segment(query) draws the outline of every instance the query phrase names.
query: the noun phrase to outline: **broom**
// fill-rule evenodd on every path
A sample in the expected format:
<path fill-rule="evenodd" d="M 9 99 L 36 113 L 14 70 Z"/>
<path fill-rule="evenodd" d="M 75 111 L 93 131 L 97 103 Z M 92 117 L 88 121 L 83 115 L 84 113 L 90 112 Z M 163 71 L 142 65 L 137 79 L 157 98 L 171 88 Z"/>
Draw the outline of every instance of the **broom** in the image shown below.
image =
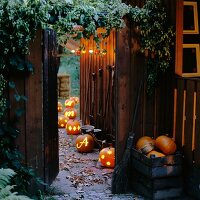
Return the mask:
<path fill-rule="evenodd" d="M 136 99 L 135 109 L 133 113 L 132 123 L 131 126 L 131 130 L 129 133 L 129 135 L 127 141 L 125 152 L 124 152 L 122 160 L 115 166 L 112 176 L 112 187 L 111 185 L 112 193 L 115 194 L 120 194 L 125 193 L 128 191 L 129 181 L 128 172 L 130 169 L 130 165 L 131 149 L 133 145 L 133 142 L 135 134 L 133 131 L 134 125 L 135 127 L 136 116 L 138 111 L 139 101 L 141 93 L 142 84 L 142 80 L 141 80 L 138 92 L 137 101 Z"/>

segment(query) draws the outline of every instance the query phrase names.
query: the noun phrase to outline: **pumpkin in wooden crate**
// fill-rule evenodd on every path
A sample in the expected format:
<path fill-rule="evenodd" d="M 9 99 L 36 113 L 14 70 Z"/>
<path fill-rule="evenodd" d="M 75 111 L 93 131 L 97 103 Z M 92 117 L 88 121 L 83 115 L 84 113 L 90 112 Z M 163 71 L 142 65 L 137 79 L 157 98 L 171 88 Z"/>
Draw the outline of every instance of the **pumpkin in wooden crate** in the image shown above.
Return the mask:
<path fill-rule="evenodd" d="M 77 110 L 74 108 L 67 108 L 64 110 L 64 114 L 66 118 L 67 117 L 70 119 L 75 119 L 77 115 Z"/>
<path fill-rule="evenodd" d="M 66 130 L 67 134 L 71 135 L 75 135 L 80 133 L 80 129 L 81 125 L 79 121 L 75 119 L 73 119 L 75 120 L 71 119 L 67 122 L 66 126 Z"/>
<path fill-rule="evenodd" d="M 62 112 L 63 108 L 63 106 L 61 102 L 58 102 L 57 107 L 58 112 Z"/>
<path fill-rule="evenodd" d="M 74 97 L 70 97 L 70 100 L 73 100 L 75 103 L 76 104 L 80 103 L 79 102 L 79 97 L 78 97 L 72 96 Z"/>
<path fill-rule="evenodd" d="M 151 158 L 152 157 L 164 157 L 165 155 L 164 154 L 154 150 L 150 151 L 147 155 L 147 157 Z"/>
<path fill-rule="evenodd" d="M 99 159 L 102 165 L 103 166 L 107 167 L 114 168 L 115 164 L 115 148 L 111 147 L 105 147 L 107 148 L 103 148 L 100 152 L 99 155 Z"/>
<path fill-rule="evenodd" d="M 155 146 L 159 149 L 165 154 L 168 155 L 173 154 L 175 153 L 177 148 L 176 145 L 176 144 L 173 139 L 165 135 L 160 135 L 162 136 L 157 137 L 155 141 Z"/>
<path fill-rule="evenodd" d="M 73 108 L 75 105 L 75 101 L 73 100 L 67 99 L 65 102 L 65 107 L 68 108 Z"/>
<path fill-rule="evenodd" d="M 58 116 L 58 127 L 61 128 L 65 128 L 67 123 L 69 119 L 63 115 L 59 115 L 61 116 Z"/>
<path fill-rule="evenodd" d="M 142 152 L 142 153 L 146 154 L 153 150 L 155 145 L 155 140 L 149 136 L 144 136 L 140 138 L 139 138 L 136 144 L 136 148 L 137 150 Z"/>
<path fill-rule="evenodd" d="M 91 152 L 93 150 L 94 146 L 94 138 L 89 134 L 82 134 L 84 135 L 79 135 L 76 139 L 76 147 L 79 153 L 80 152 L 84 153 L 88 152 Z"/>

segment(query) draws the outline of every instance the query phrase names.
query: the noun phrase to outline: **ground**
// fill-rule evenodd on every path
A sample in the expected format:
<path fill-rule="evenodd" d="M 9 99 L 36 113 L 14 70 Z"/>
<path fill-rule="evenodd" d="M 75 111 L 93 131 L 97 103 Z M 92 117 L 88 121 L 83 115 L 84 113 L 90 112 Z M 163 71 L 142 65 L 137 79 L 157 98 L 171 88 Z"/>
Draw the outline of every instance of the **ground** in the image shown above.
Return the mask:
<path fill-rule="evenodd" d="M 88 200 L 134 200 L 140 200 L 144 199 L 134 194 L 118 195 L 113 195 L 111 192 L 111 178 L 113 170 L 108 168 L 103 168 L 98 160 L 99 150 L 95 148 L 92 153 L 78 153 L 75 146 L 75 142 L 76 136 L 67 135 L 65 129 L 59 129 L 59 141 L 60 149 L 59 147 L 60 159 L 60 170 L 59 174 L 56 179 L 51 186 L 51 190 L 55 192 L 53 197 L 57 200 L 79 200 L 83 199 Z"/>

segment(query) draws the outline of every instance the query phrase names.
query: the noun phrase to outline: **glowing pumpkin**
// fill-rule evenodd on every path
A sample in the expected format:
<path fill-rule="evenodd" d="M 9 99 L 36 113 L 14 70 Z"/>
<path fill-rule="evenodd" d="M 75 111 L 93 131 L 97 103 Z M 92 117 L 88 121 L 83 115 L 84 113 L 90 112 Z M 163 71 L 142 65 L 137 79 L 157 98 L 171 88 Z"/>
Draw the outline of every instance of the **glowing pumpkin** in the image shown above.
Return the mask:
<path fill-rule="evenodd" d="M 68 117 L 70 119 L 75 119 L 77 115 L 77 110 L 74 108 L 66 108 L 64 112 L 65 117 Z"/>
<path fill-rule="evenodd" d="M 72 108 L 76 105 L 75 104 L 74 100 L 67 99 L 65 102 L 65 107 L 68 108 Z"/>
<path fill-rule="evenodd" d="M 99 159 L 102 165 L 103 166 L 107 167 L 114 168 L 115 164 L 115 148 L 111 147 L 105 147 L 107 148 L 103 148 L 100 152 L 99 155 Z"/>
<path fill-rule="evenodd" d="M 140 138 L 139 139 L 136 144 L 136 148 L 139 152 L 140 151 L 145 154 L 148 153 L 154 149 L 155 144 L 155 140 L 148 136 L 144 136 Z"/>
<path fill-rule="evenodd" d="M 153 150 L 147 154 L 147 157 L 151 158 L 151 156 L 158 157 L 164 157 L 165 155 L 164 154 L 154 150 Z"/>
<path fill-rule="evenodd" d="M 63 108 L 63 106 L 61 102 L 58 102 L 57 108 L 58 112 L 62 112 Z"/>
<path fill-rule="evenodd" d="M 73 100 L 75 103 L 76 104 L 80 103 L 79 102 L 79 97 L 70 97 L 70 100 Z"/>
<path fill-rule="evenodd" d="M 80 129 L 81 125 L 79 121 L 78 120 L 74 120 L 70 119 L 67 123 L 66 126 L 66 130 L 67 134 L 71 135 L 75 135 L 80 133 Z"/>
<path fill-rule="evenodd" d="M 87 134 L 83 134 L 85 135 L 79 135 L 76 139 L 76 147 L 79 152 L 91 152 L 93 150 L 94 146 L 94 139 L 91 135 Z"/>
<path fill-rule="evenodd" d="M 58 127 L 61 128 L 65 128 L 68 120 L 68 118 L 63 115 L 59 115 L 61 116 L 58 116 Z"/>
<path fill-rule="evenodd" d="M 158 137 L 157 136 L 155 143 L 156 147 L 161 150 L 164 154 L 168 155 L 170 154 L 174 154 L 176 151 L 176 144 L 173 140 L 173 139 L 167 136 L 163 135 Z"/>

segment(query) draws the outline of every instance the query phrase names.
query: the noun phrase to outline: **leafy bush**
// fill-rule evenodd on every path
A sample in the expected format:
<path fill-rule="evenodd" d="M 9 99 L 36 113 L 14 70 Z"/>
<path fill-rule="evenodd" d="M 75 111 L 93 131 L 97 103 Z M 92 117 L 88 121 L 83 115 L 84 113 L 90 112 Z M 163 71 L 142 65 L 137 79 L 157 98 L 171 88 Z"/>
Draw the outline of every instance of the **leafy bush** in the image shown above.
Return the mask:
<path fill-rule="evenodd" d="M 15 186 L 13 185 L 9 185 L 12 177 L 16 175 L 16 173 L 11 169 L 2 169 L 4 168 L 0 169 L 0 199 L 7 200 L 32 200 L 28 197 L 23 195 L 18 195 L 18 193 L 16 192 L 11 191 L 13 190 Z"/>

